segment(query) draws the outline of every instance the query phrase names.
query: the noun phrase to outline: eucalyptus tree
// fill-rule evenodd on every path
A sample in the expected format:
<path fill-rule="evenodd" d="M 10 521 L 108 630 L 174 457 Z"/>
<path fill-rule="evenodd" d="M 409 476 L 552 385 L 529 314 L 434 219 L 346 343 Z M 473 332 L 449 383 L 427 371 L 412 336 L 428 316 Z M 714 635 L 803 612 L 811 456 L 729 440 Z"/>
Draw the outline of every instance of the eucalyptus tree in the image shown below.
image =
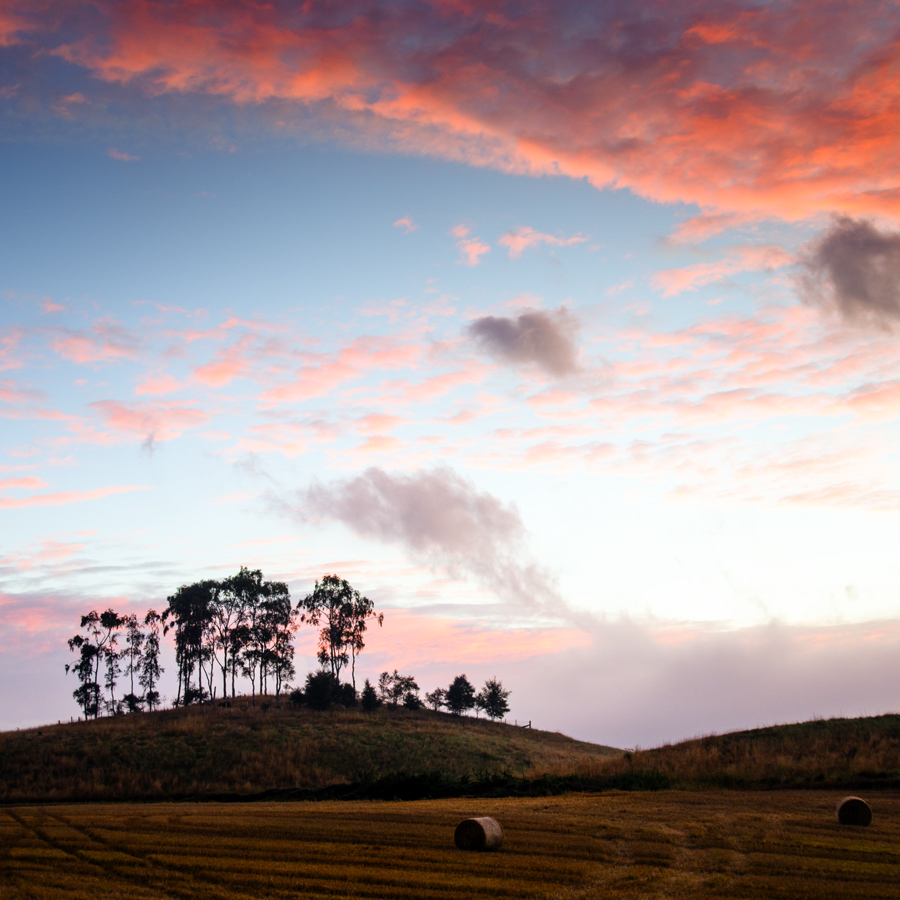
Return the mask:
<path fill-rule="evenodd" d="M 145 636 L 143 650 L 141 656 L 139 683 L 144 690 L 143 700 L 151 712 L 159 705 L 160 693 L 155 689 L 164 670 L 159 664 L 160 650 L 160 637 L 161 617 L 155 610 L 150 609 L 145 616 L 143 622 L 147 629 Z"/>
<path fill-rule="evenodd" d="M 115 685 L 119 670 L 116 631 L 125 621 L 110 608 L 102 613 L 92 611 L 81 618 L 80 627 L 82 632 L 67 641 L 70 650 L 79 654 L 78 661 L 65 667 L 67 673 L 73 671 L 79 679 L 80 685 L 73 693 L 73 697 L 82 709 L 86 718 L 98 718 L 102 706 L 111 714 L 118 710 L 115 698 Z M 104 697 L 100 681 L 101 667 L 104 668 L 104 685 L 109 695 Z"/>
<path fill-rule="evenodd" d="M 300 620 L 315 627 L 322 626 L 319 633 L 318 660 L 323 667 L 327 666 L 334 678 L 339 682 L 341 670 L 350 662 L 352 682 L 355 692 L 355 659 L 364 648 L 368 620 L 375 619 L 380 626 L 383 621 L 383 615 L 375 612 L 373 603 L 357 591 L 344 579 L 332 574 L 325 574 L 320 582 L 316 582 L 313 592 L 299 602 Z"/>
<path fill-rule="evenodd" d="M 129 681 L 130 688 L 129 693 L 124 696 L 123 701 L 127 710 L 132 713 L 140 711 L 143 704 L 143 699 L 135 693 L 135 675 L 138 675 L 138 683 L 140 687 L 140 673 L 142 662 L 142 654 L 145 638 L 145 634 L 141 627 L 142 623 L 137 614 L 132 613 L 123 617 L 122 622 L 125 629 L 125 646 L 121 652 L 122 658 L 125 662 L 125 674 Z"/>
<path fill-rule="evenodd" d="M 164 635 L 174 628 L 176 657 L 178 668 L 178 692 L 175 705 L 188 705 L 195 701 L 201 701 L 205 695 L 211 696 L 212 679 L 211 675 L 212 667 L 209 643 L 210 624 L 216 596 L 219 590 L 219 582 L 212 580 L 204 580 L 188 585 L 182 585 L 169 599 L 161 617 L 164 624 Z M 204 690 L 203 680 L 206 675 L 209 686 L 209 694 Z M 197 671 L 196 689 L 192 683 L 195 667 Z M 204 663 L 210 661 L 209 673 L 204 668 Z"/>

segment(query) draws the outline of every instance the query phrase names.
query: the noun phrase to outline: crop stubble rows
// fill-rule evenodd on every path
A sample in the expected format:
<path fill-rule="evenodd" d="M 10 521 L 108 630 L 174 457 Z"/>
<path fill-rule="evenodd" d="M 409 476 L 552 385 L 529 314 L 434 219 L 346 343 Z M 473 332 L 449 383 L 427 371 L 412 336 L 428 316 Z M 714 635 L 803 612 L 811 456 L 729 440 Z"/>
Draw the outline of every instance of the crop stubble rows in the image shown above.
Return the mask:
<path fill-rule="evenodd" d="M 421 801 L 414 803 L 131 804 L 9 808 L 0 811 L 0 895 L 11 900 L 83 900 L 171 898 L 399 898 L 542 897 L 564 900 L 599 897 L 895 898 L 900 880 L 900 795 L 885 792 L 873 799 L 874 821 L 868 829 L 840 827 L 833 818 L 835 792 L 674 792 L 618 793 L 527 799 Z M 460 819 L 474 814 L 495 816 L 505 826 L 504 848 L 497 854 L 463 854 L 452 847 L 453 829 Z"/>

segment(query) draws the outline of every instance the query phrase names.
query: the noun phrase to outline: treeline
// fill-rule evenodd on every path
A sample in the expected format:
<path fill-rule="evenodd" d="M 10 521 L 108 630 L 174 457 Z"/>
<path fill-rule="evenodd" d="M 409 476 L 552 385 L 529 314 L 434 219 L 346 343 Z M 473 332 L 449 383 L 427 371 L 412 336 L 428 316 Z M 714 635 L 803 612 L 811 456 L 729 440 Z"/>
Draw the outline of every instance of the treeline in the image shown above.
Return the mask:
<path fill-rule="evenodd" d="M 365 637 L 370 623 L 382 624 L 384 615 L 375 611 L 373 603 L 336 575 L 327 575 L 294 607 L 286 583 L 264 580 L 262 572 L 242 567 L 236 575 L 222 580 L 208 579 L 179 587 L 160 614 L 151 608 L 144 617 L 93 611 L 81 618 L 80 632 L 67 642 L 78 659 L 65 668 L 76 675 L 80 684 L 72 694 L 86 718 L 156 709 L 160 704 L 160 636 L 173 632 L 177 673 L 176 707 L 208 702 L 235 696 L 237 676 L 249 679 L 253 705 L 258 694 L 274 693 L 277 707 L 295 675 L 293 637 L 302 623 L 319 629 L 317 657 L 322 670 L 307 675 L 305 687 L 291 692 L 291 702 L 322 710 L 335 703 L 372 709 L 381 703 L 415 709 L 426 705 L 460 715 L 473 709 L 497 720 L 508 712 L 507 692 L 496 679 L 490 679 L 478 693 L 464 675 L 457 676 L 447 688 L 438 688 L 421 699 L 414 676 L 383 672 L 374 688 L 367 679 L 363 690 L 357 694 L 355 674 L 357 658 L 365 646 Z M 349 669 L 350 683 L 342 683 L 341 675 Z M 127 686 L 123 695 L 118 688 L 123 677 Z"/>
<path fill-rule="evenodd" d="M 353 707 L 358 701 L 364 710 L 370 711 L 382 704 L 416 710 L 428 705 L 435 711 L 445 709 L 452 714 L 461 715 L 475 709 L 476 716 L 482 711 L 492 720 L 504 718 L 509 710 L 507 699 L 510 694 L 496 678 L 488 679 L 478 693 L 464 674 L 456 676 L 447 688 L 436 688 L 433 692 L 425 694 L 424 703 L 419 694 L 420 689 L 413 675 L 400 675 L 396 669 L 392 673 L 385 671 L 379 676 L 377 688 L 367 679 L 359 696 L 353 685 L 340 683 L 328 670 L 308 674 L 304 688 L 292 691 L 290 697 L 291 703 L 298 706 L 305 704 L 315 709 L 324 710 L 336 704 Z"/>

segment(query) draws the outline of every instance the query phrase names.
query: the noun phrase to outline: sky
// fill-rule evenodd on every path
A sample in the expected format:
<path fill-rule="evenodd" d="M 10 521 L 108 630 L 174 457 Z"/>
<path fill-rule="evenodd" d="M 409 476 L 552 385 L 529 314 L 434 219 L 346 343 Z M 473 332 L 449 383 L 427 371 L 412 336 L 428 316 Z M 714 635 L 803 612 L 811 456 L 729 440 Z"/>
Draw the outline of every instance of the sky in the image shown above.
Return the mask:
<path fill-rule="evenodd" d="M 362 678 L 398 668 L 429 691 L 464 671 L 476 685 L 496 676 L 510 689 L 511 720 L 625 748 L 812 717 L 872 715 L 900 709 L 900 468 L 900 356 L 900 4 L 893 2 L 494 2 L 204 2 L 200 0 L 0 0 L 0 730 L 32 726 L 77 716 L 67 642 L 88 610 L 159 611 L 179 585 L 257 567 L 301 599 L 326 572 L 346 578 L 386 615 L 358 662 Z M 298 682 L 315 666 L 315 633 L 297 633 Z M 175 695 L 171 656 L 162 693 Z"/>

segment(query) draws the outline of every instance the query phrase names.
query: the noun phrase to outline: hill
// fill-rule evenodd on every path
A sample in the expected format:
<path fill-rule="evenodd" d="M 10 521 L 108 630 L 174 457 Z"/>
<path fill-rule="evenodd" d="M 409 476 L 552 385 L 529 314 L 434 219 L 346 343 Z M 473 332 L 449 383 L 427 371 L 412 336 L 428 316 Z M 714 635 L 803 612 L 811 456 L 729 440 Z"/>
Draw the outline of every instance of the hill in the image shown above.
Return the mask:
<path fill-rule="evenodd" d="M 96 800 L 155 800 L 216 795 L 258 795 L 263 792 L 314 791 L 341 784 L 429 775 L 449 782 L 505 776 L 532 777 L 539 774 L 571 772 L 604 757 L 621 755 L 622 751 L 578 741 L 559 734 L 429 711 L 381 708 L 372 713 L 340 708 L 322 712 L 306 709 L 252 707 L 240 698 L 232 707 L 194 707 L 64 724 L 0 734 L 0 803 Z"/>
<path fill-rule="evenodd" d="M 900 788 L 900 715 L 893 714 L 867 718 L 818 720 L 703 737 L 653 749 L 627 753 L 616 759 L 586 761 L 579 769 L 586 776 L 611 776 L 635 770 L 656 772 L 668 776 L 672 785 L 682 787 L 778 788 L 828 787 L 849 789 Z"/>

